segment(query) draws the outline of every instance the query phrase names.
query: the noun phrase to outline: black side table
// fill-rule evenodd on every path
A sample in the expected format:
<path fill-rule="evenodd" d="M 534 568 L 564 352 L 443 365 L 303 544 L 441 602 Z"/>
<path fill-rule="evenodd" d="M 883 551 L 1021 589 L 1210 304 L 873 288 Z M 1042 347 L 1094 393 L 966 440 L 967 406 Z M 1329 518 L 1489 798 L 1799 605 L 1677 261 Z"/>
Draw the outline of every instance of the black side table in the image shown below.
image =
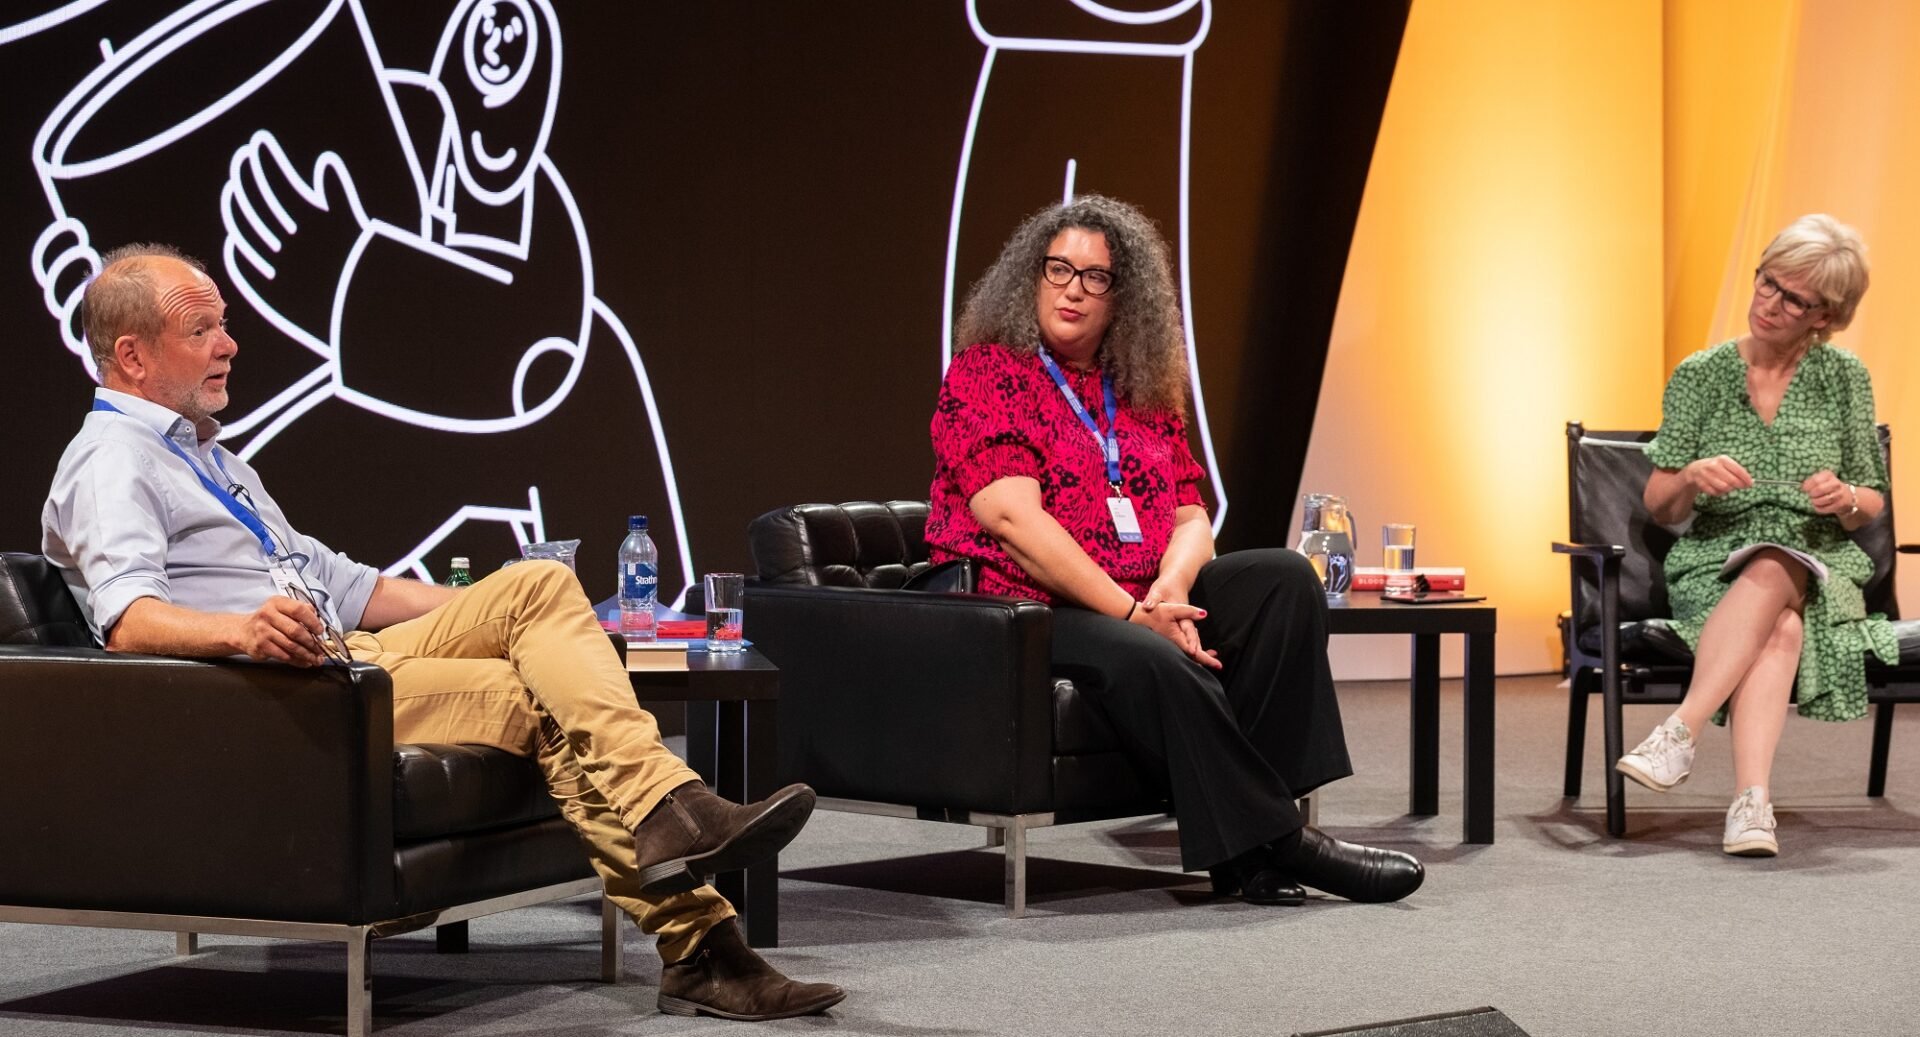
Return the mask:
<path fill-rule="evenodd" d="M 686 702 L 688 763 L 719 795 L 736 802 L 751 802 L 775 792 L 778 669 L 754 648 L 728 656 L 690 651 L 686 670 L 628 671 L 638 700 Z M 740 871 L 714 876 L 714 887 L 735 906 L 751 947 L 778 946 L 777 857 Z"/>
<path fill-rule="evenodd" d="M 1494 658 L 1497 609 L 1487 602 L 1421 605 L 1384 602 L 1376 592 L 1353 592 L 1348 603 L 1328 606 L 1330 634 L 1406 634 L 1412 637 L 1410 729 L 1411 814 L 1429 816 L 1438 814 L 1439 700 L 1439 637 L 1445 633 L 1465 636 L 1464 725 L 1464 843 L 1493 843 L 1495 731 Z"/>

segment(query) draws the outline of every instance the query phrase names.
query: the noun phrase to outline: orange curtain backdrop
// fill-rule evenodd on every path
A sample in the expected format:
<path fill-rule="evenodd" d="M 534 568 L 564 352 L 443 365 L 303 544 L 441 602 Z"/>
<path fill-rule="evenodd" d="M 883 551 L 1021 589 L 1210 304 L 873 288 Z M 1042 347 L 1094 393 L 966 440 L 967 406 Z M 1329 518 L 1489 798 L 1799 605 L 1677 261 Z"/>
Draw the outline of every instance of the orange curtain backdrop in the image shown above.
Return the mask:
<path fill-rule="evenodd" d="M 1909 183 L 1920 159 L 1920 68 L 1911 56 L 1920 46 L 1920 7 L 1904 0 L 1668 0 L 1666 23 L 1668 310 L 1666 367 L 1704 345 L 1743 334 L 1752 270 L 1765 243 L 1792 219 L 1809 212 L 1827 212 L 1858 229 L 1867 243 L 1874 281 L 1852 325 L 1833 339 L 1861 356 L 1872 373 L 1879 417 L 1894 429 L 1894 481 L 1910 499 L 1920 477 L 1920 395 L 1912 391 L 1920 332 L 1920 199 Z M 1908 564 L 1901 573 L 1897 590 L 1909 614 L 1920 614 L 1920 567 Z"/>
<path fill-rule="evenodd" d="M 1659 0 L 1583 4 L 1524 0 L 1417 0 L 1412 8 L 1355 232 L 1301 489 L 1346 495 L 1361 521 L 1358 563 L 1378 565 L 1382 522 L 1415 522 L 1420 564 L 1467 566 L 1471 589 L 1491 596 L 1501 609 L 1498 669 L 1505 673 L 1550 671 L 1557 662 L 1556 616 L 1567 604 L 1567 567 L 1548 545 L 1567 536 L 1563 423 L 1632 427 L 1656 424 L 1662 380 L 1662 8 Z M 1345 637 L 1333 643 L 1335 674 L 1344 678 L 1390 677 L 1407 671 L 1407 639 Z"/>
<path fill-rule="evenodd" d="M 1507 0 L 1415 0 L 1356 228 L 1301 490 L 1345 494 L 1362 520 L 1359 563 L 1378 564 L 1380 522 L 1416 522 L 1421 564 L 1467 566 L 1471 586 L 1501 606 L 1500 673 L 1549 671 L 1558 663 L 1555 617 L 1567 602 L 1567 568 L 1546 546 L 1566 533 L 1562 422 L 1580 418 L 1593 427 L 1655 427 L 1665 375 L 1688 353 L 1743 333 L 1753 265 L 1770 237 L 1800 214 L 1825 211 L 1860 229 L 1868 244 L 1874 283 L 1853 325 L 1834 340 L 1862 356 L 1873 374 L 1879 418 L 1894 426 L 1896 484 L 1920 486 L 1920 394 L 1912 390 L 1920 306 L 1920 193 L 1906 187 L 1920 150 L 1920 6 L 1904 0 L 1642 0 L 1598 5 Z M 1394 677 L 1406 672 L 1404 643 L 1344 637 L 1332 649 L 1341 678 Z M 1910 613 L 1920 614 L 1920 566 L 1906 566 L 1898 585 Z"/>
<path fill-rule="evenodd" d="M 1752 262 L 1730 262 L 1730 257 L 1757 254 L 1778 230 L 1779 165 L 1785 150 L 1784 124 L 1791 97 L 1800 0 L 1681 0 L 1667 3 L 1664 14 L 1664 169 L 1665 175 L 1666 369 L 1703 347 L 1744 331 L 1745 304 L 1751 284 Z"/>

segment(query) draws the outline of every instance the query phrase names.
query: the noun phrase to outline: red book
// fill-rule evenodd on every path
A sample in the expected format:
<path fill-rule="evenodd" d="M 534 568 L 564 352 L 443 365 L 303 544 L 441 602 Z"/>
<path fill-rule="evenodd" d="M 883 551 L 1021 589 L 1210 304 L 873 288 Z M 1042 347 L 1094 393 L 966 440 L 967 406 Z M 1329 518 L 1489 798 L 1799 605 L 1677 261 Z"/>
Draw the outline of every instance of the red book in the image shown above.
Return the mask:
<path fill-rule="evenodd" d="M 706 623 L 704 619 L 691 619 L 689 620 L 660 620 L 657 624 L 657 635 L 664 639 L 687 639 L 706 638 Z"/>
<path fill-rule="evenodd" d="M 1416 567 L 1414 572 L 1426 578 L 1429 589 L 1440 591 L 1464 591 L 1466 587 L 1466 570 L 1462 567 Z M 1388 570 L 1382 567 L 1356 567 L 1352 578 L 1351 589 L 1357 591 L 1379 591 L 1384 589 Z"/>
<path fill-rule="evenodd" d="M 656 637 L 667 640 L 679 640 L 704 639 L 706 635 L 705 619 L 661 620 L 656 621 Z M 605 631 L 619 633 L 619 624 L 617 619 L 601 619 L 601 625 Z"/>

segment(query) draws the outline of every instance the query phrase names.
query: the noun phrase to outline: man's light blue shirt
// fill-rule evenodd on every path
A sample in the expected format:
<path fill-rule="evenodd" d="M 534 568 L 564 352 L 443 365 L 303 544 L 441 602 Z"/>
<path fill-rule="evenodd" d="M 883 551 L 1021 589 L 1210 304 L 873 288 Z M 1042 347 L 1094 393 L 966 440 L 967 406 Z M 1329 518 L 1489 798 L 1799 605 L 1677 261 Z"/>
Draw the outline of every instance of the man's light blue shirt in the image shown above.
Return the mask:
<path fill-rule="evenodd" d="M 101 643 L 134 600 L 146 597 L 205 612 L 251 613 L 277 592 L 262 544 L 201 481 L 191 465 L 162 442 L 163 436 L 182 448 L 218 486 L 241 485 L 281 550 L 305 561 L 301 572 L 325 618 L 344 631 L 357 628 L 379 577 L 378 572 L 293 529 L 252 468 L 210 437 L 202 443 L 191 421 L 157 403 L 101 387 L 94 396 L 120 411 L 92 410 L 61 457 L 43 512 L 43 552 L 60 572 Z"/>

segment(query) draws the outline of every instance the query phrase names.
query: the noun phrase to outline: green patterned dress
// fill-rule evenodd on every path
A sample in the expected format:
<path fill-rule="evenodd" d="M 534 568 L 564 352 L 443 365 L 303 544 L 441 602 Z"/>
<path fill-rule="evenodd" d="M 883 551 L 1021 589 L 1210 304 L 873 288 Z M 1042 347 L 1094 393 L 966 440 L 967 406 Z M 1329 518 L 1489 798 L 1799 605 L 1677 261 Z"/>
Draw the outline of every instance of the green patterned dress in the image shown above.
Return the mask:
<path fill-rule="evenodd" d="M 1866 615 L 1862 588 L 1872 574 L 1872 562 L 1833 517 L 1818 515 L 1798 483 L 1820 470 L 1831 470 L 1844 482 L 1886 492 L 1887 472 L 1875 429 L 1872 390 L 1867 369 L 1852 352 L 1817 342 L 1802 359 L 1787 388 L 1771 427 L 1762 421 L 1747 396 L 1747 366 L 1733 341 L 1694 353 L 1677 366 L 1664 393 L 1662 425 L 1646 452 L 1657 467 L 1676 470 L 1699 458 L 1728 454 L 1757 480 L 1792 480 L 1789 486 L 1756 486 L 1717 497 L 1698 495 L 1692 524 L 1677 540 L 1664 564 L 1676 632 L 1696 651 L 1701 627 L 1730 585 L 1719 573 L 1729 554 L 1746 545 L 1764 543 L 1795 548 L 1820 559 L 1829 569 L 1828 581 L 1809 580 L 1796 698 L 1801 715 L 1834 722 L 1866 714 L 1865 652 L 1893 664 L 1899 655 L 1894 633 L 1882 614 Z"/>

